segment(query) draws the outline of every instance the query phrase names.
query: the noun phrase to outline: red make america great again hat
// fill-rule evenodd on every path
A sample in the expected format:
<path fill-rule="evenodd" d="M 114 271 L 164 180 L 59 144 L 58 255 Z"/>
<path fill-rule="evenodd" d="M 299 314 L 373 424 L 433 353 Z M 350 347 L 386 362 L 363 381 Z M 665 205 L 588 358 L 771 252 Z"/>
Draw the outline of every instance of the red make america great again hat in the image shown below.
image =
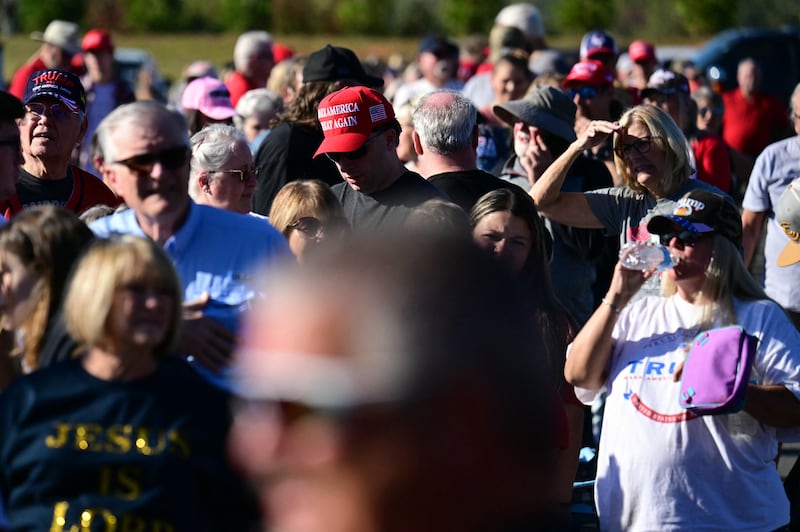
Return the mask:
<path fill-rule="evenodd" d="M 367 87 L 359 86 L 344 88 L 329 95 L 322 100 L 318 108 L 318 118 L 324 134 L 324 139 L 314 157 L 327 153 L 348 153 L 359 149 L 369 138 L 375 129 L 392 121 L 395 117 L 393 107 L 385 97 L 379 92 Z"/>

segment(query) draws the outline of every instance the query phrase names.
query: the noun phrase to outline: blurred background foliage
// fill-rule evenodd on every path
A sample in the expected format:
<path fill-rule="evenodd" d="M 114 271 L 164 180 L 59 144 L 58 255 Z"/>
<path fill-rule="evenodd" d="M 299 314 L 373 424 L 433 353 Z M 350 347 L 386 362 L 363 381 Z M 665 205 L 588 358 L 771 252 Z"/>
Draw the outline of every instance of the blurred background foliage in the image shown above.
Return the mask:
<path fill-rule="evenodd" d="M 311 34 L 322 33 L 334 35 L 417 36 L 433 31 L 439 31 L 454 36 L 488 32 L 497 11 L 512 1 L 504 0 L 247 0 L 0 0 L 0 16 L 6 17 L 1 27 L 7 32 L 26 32 L 43 29 L 51 19 L 60 18 L 80 22 L 82 27 L 105 27 L 118 32 L 239 32 L 250 29 L 265 29 L 282 34 Z M 603 0 L 538 0 L 533 2 L 542 12 L 549 37 L 557 39 L 559 35 L 579 33 L 594 28 L 603 28 L 623 39 L 645 36 L 654 41 L 701 39 L 726 28 L 738 26 L 763 26 L 800 25 L 800 11 L 795 0 Z"/>

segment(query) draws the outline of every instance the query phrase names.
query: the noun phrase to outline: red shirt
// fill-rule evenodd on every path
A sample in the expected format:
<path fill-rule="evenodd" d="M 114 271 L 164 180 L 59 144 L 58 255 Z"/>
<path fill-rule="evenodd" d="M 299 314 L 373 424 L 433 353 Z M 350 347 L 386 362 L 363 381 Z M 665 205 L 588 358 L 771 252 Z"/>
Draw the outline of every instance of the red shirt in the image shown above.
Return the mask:
<path fill-rule="evenodd" d="M 246 78 L 238 72 L 234 72 L 226 78 L 225 84 L 228 89 L 233 107 L 235 108 L 239 100 L 247 91 L 264 87 L 259 87 Z"/>
<path fill-rule="evenodd" d="M 73 185 L 69 196 L 62 207 L 79 215 L 91 207 L 97 205 L 107 205 L 113 207 L 119 206 L 123 201 L 111 189 L 106 186 L 100 178 L 71 164 L 68 170 L 73 178 Z M 0 203 L 0 213 L 8 220 L 27 207 L 21 203 L 18 193 L 11 198 Z M 35 202 L 28 206 L 40 204 Z M 20 184 L 16 187 L 19 191 Z"/>
<path fill-rule="evenodd" d="M 45 64 L 38 57 L 21 66 L 15 73 L 7 91 L 21 100 L 23 99 L 25 89 L 28 80 L 33 73 L 47 68 Z M 81 66 L 73 61 L 69 69 L 73 73 L 79 76 L 84 72 Z"/>
<path fill-rule="evenodd" d="M 788 120 L 785 110 L 785 106 L 772 96 L 760 93 L 753 94 L 749 100 L 744 98 L 740 90 L 736 88 L 723 93 L 724 108 L 723 121 L 723 140 L 731 147 L 738 151 L 755 157 L 768 145 L 781 137 L 784 131 L 788 129 Z"/>
<path fill-rule="evenodd" d="M 696 164 L 697 179 L 713 185 L 726 193 L 730 193 L 732 177 L 730 153 L 727 146 L 722 139 L 711 133 L 703 132 L 691 141 Z"/>

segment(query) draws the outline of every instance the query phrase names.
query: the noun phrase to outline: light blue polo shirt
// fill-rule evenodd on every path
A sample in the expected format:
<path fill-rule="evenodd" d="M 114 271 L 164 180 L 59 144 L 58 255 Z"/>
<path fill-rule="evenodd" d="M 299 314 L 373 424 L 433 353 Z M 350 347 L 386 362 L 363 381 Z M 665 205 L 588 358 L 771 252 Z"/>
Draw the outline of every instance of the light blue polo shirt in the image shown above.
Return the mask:
<path fill-rule="evenodd" d="M 293 259 L 286 240 L 278 231 L 265 220 L 191 202 L 189 214 L 186 220 L 176 233 L 167 240 L 163 248 L 172 259 L 180 278 L 185 301 L 196 300 L 205 292 L 209 292 L 210 300 L 203 314 L 217 321 L 238 335 L 241 314 L 250 307 L 251 299 L 264 294 L 258 294 L 252 280 L 257 270 L 276 262 Z M 98 237 L 107 237 L 114 233 L 129 234 L 147 237 L 139 225 L 131 208 L 122 212 L 91 222 L 90 227 Z"/>

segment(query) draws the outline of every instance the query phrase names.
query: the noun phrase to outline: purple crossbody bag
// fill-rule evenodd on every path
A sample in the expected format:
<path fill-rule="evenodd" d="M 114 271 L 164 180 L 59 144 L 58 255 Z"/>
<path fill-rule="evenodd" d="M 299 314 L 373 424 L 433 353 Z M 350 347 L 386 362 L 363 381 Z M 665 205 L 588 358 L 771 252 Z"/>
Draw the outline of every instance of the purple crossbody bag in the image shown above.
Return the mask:
<path fill-rule="evenodd" d="M 755 357 L 758 339 L 745 331 L 742 327 L 737 325 L 712 329 L 699 334 L 692 341 L 682 372 L 679 401 L 680 406 L 698 415 L 721 414 L 737 412 L 743 407 L 753 361 Z"/>

